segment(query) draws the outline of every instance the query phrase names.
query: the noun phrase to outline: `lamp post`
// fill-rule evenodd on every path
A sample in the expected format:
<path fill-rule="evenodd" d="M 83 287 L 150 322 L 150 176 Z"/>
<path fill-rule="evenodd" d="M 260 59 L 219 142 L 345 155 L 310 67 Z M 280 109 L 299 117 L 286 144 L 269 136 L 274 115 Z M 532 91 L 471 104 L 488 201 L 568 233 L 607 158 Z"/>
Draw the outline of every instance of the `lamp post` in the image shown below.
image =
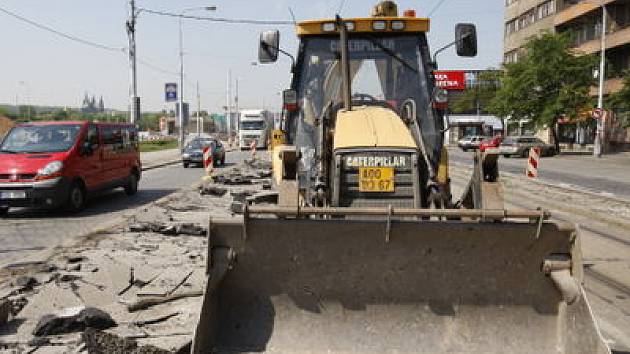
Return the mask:
<path fill-rule="evenodd" d="M 183 148 L 185 139 L 184 116 L 183 112 L 184 106 L 184 63 L 183 40 L 183 17 L 186 12 L 199 10 L 214 11 L 217 9 L 216 6 L 209 6 L 205 7 L 197 7 L 184 9 L 180 12 L 179 21 L 179 46 L 180 68 L 180 88 L 179 101 L 178 120 L 180 127 L 179 140 L 180 148 Z"/>
<path fill-rule="evenodd" d="M 598 98 L 597 108 L 599 112 L 603 112 L 603 99 L 604 91 L 605 69 L 606 40 L 607 20 L 607 13 L 605 4 L 600 0 L 602 15 L 601 42 L 599 75 Z M 603 152 L 604 138 L 604 124 L 603 120 L 606 115 L 602 113 L 597 122 L 597 127 L 594 144 L 593 155 L 597 157 L 601 157 Z"/>

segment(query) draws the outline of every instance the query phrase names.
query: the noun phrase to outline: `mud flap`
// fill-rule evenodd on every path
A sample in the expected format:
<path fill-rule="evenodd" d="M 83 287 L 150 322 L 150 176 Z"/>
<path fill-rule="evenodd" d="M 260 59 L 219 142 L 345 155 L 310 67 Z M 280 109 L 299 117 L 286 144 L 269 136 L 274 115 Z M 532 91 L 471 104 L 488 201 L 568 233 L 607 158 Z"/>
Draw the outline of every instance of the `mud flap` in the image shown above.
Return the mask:
<path fill-rule="evenodd" d="M 581 287 L 581 260 L 573 228 L 562 224 L 517 222 L 413 221 L 392 220 L 389 224 L 382 221 L 349 220 L 249 218 L 246 225 L 235 221 L 212 222 L 210 228 L 208 272 L 210 279 L 193 345 L 194 353 L 282 352 L 379 353 L 394 352 L 419 353 L 608 353 L 593 318 Z M 543 263 L 553 255 L 565 255 L 570 261 L 571 273 L 581 292 L 571 305 L 565 301 L 557 283 L 543 269 Z M 218 255 L 217 250 L 230 250 Z"/>

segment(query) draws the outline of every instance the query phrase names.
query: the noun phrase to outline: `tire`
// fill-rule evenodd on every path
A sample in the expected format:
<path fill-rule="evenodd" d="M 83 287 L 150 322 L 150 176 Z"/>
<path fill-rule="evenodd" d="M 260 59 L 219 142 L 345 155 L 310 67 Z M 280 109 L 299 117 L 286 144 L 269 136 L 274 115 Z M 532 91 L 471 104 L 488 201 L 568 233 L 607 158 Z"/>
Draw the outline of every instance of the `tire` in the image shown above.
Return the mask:
<path fill-rule="evenodd" d="M 525 158 L 529 157 L 529 151 L 528 149 L 524 149 L 521 153 L 521 157 Z"/>
<path fill-rule="evenodd" d="M 86 198 L 86 193 L 85 189 L 82 184 L 78 182 L 74 182 L 69 189 L 68 198 L 66 205 L 67 209 L 71 212 L 77 213 L 81 211 L 85 208 Z"/>
<path fill-rule="evenodd" d="M 462 148 L 463 151 L 466 152 L 469 150 L 466 148 Z"/>
<path fill-rule="evenodd" d="M 189 167 L 189 163 L 184 161 L 183 164 L 183 168 L 188 168 Z"/>
<path fill-rule="evenodd" d="M 138 190 L 138 179 L 136 174 L 134 173 L 133 173 L 129 176 L 127 184 L 124 186 L 124 190 L 126 194 L 126 195 L 131 196 L 136 194 Z"/>
<path fill-rule="evenodd" d="M 0 207 L 0 217 L 3 217 L 7 215 L 9 211 L 9 207 Z"/>
<path fill-rule="evenodd" d="M 512 156 L 508 154 L 504 154 L 504 156 L 503 154 L 504 158 L 509 158 Z"/>

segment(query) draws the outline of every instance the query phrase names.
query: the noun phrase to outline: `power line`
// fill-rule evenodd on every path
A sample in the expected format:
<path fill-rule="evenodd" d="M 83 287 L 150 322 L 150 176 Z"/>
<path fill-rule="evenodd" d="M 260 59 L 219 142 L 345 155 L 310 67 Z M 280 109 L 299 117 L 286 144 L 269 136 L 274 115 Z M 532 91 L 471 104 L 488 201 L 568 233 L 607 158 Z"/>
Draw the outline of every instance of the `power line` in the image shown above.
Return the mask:
<path fill-rule="evenodd" d="M 341 2 L 338 8 L 337 13 L 337 14 L 341 14 L 342 11 L 346 3 L 346 0 L 341 0 Z"/>
<path fill-rule="evenodd" d="M 118 48 L 105 45 L 101 44 L 91 41 L 69 34 L 60 31 L 45 25 L 36 22 L 19 15 L 1 7 L 0 6 L 0 11 L 14 18 L 43 30 L 47 31 L 67 39 L 86 45 L 96 48 L 111 51 L 119 52 L 125 50 L 125 48 Z"/>
<path fill-rule="evenodd" d="M 435 5 L 433 9 L 429 12 L 427 17 L 431 17 L 431 15 L 437 11 L 445 2 L 447 0 L 441 0 L 440 2 Z"/>
<path fill-rule="evenodd" d="M 140 11 L 145 12 L 156 15 L 178 18 L 214 22 L 218 22 L 234 24 L 240 24 L 263 25 L 292 25 L 295 24 L 291 21 L 262 20 L 242 19 L 227 18 L 215 17 L 204 17 L 188 15 L 180 14 L 148 9 L 144 8 L 139 8 Z"/>

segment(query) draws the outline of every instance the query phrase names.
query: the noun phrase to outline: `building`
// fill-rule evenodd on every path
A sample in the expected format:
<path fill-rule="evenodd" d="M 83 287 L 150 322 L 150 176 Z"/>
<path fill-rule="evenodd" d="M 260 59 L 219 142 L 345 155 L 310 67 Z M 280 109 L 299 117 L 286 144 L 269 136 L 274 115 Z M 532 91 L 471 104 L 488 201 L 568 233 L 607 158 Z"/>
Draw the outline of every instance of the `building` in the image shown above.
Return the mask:
<path fill-rule="evenodd" d="M 490 81 L 482 76 L 486 73 L 492 74 L 496 70 L 445 70 L 436 73 L 437 85 L 448 90 L 449 94 L 449 105 L 451 109 L 445 116 L 446 124 L 449 128 L 446 132 L 445 140 L 447 145 L 456 144 L 458 140 L 466 136 L 480 135 L 485 136 L 491 136 L 503 133 L 503 123 L 501 119 L 488 113 L 486 107 L 491 95 L 484 95 L 481 91 L 486 89 L 495 90 L 499 85 L 498 79 Z M 494 77 L 489 75 L 486 77 Z"/>
<path fill-rule="evenodd" d="M 630 0 L 505 0 L 504 64 L 517 61 L 523 52 L 522 48 L 530 36 L 536 35 L 542 31 L 556 32 L 560 33 L 570 31 L 573 35 L 575 50 L 582 53 L 598 55 L 601 50 L 601 40 L 604 12 L 606 16 L 606 68 L 603 92 L 607 95 L 616 92 L 622 88 L 624 71 L 630 70 Z M 570 146 L 579 145 L 584 146 L 593 144 L 596 122 L 588 117 L 575 122 L 560 122 L 558 131 L 561 144 Z M 617 119 L 621 112 L 610 112 L 607 116 L 609 120 L 606 124 L 606 136 L 611 149 L 630 147 L 630 134 Z M 594 86 L 591 90 L 591 95 L 596 96 L 599 88 Z M 537 132 L 543 138 L 548 138 L 548 132 Z M 519 126 L 523 129 L 523 122 L 519 122 Z M 614 107 L 604 107 L 615 111 Z"/>
<path fill-rule="evenodd" d="M 606 79 L 604 87 L 604 94 L 609 94 L 617 91 L 623 86 L 622 77 L 624 71 L 630 69 L 630 0 L 558 0 L 558 12 L 555 17 L 554 24 L 556 30 L 560 32 L 571 31 L 574 35 L 574 44 L 577 51 L 588 54 L 598 54 L 601 50 L 601 42 L 603 10 L 606 14 L 606 42 L 605 40 L 607 66 L 606 71 Z M 593 88 L 592 94 L 597 95 L 597 89 Z M 604 11 L 601 4 L 605 5 Z"/>
<path fill-rule="evenodd" d="M 538 34 L 543 31 L 555 32 L 555 15 L 557 11 L 557 0 L 505 0 L 504 31 L 504 63 L 508 63 L 517 61 L 519 56 L 522 55 L 522 48 L 529 38 Z"/>

